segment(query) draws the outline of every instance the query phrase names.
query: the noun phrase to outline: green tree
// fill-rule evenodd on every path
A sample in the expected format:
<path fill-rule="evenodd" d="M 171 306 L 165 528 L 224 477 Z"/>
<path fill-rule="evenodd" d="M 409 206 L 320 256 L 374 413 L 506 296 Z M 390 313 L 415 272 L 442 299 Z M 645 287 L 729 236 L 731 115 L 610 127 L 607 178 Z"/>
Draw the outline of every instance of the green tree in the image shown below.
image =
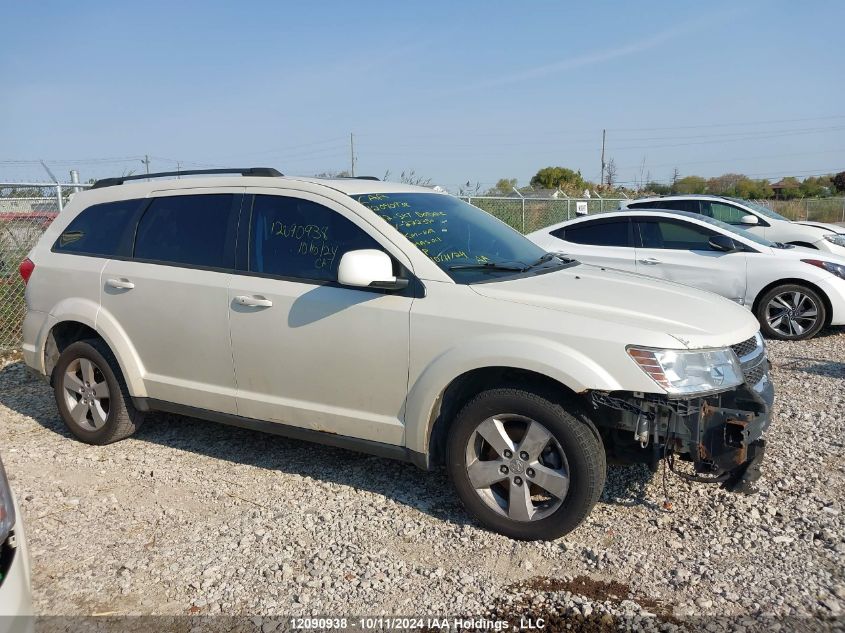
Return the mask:
<path fill-rule="evenodd" d="M 796 177 L 784 177 L 781 182 L 783 186 L 780 191 L 781 196 L 786 199 L 791 199 L 800 197 L 801 195 L 800 183 Z"/>
<path fill-rule="evenodd" d="M 832 183 L 838 193 L 845 193 L 845 171 L 840 172 L 833 176 Z"/>
<path fill-rule="evenodd" d="M 657 195 L 667 195 L 671 192 L 671 188 L 669 185 L 665 185 L 652 181 L 645 184 L 643 188 L 645 192 L 651 193 Z"/>
<path fill-rule="evenodd" d="M 749 180 L 747 176 L 740 174 L 729 173 L 714 177 L 707 180 L 707 193 L 715 195 L 737 195 L 737 189 L 740 183 L 744 182 Z"/>
<path fill-rule="evenodd" d="M 734 195 L 741 198 L 750 199 L 765 199 L 773 196 L 773 191 L 768 180 L 753 180 L 744 176 L 743 179 L 737 182 Z"/>
<path fill-rule="evenodd" d="M 532 186 L 539 187 L 546 189 L 555 189 L 559 188 L 568 194 L 575 195 L 580 195 L 587 185 L 580 172 L 563 167 L 546 167 L 539 170 L 531 179 L 530 183 Z"/>
<path fill-rule="evenodd" d="M 511 194 L 516 186 L 518 181 L 516 178 L 502 178 L 497 181 L 495 186 L 489 189 L 486 193 L 486 195 L 495 196 L 505 196 Z"/>
<path fill-rule="evenodd" d="M 827 176 L 814 177 L 812 176 L 804 179 L 801 183 L 800 188 L 801 194 L 805 197 L 823 197 L 830 194 L 832 187 L 831 177 Z"/>
<path fill-rule="evenodd" d="M 672 193 L 687 194 L 700 194 L 705 193 L 707 186 L 707 182 L 704 178 L 697 176 L 687 176 L 677 180 L 672 189 Z"/>

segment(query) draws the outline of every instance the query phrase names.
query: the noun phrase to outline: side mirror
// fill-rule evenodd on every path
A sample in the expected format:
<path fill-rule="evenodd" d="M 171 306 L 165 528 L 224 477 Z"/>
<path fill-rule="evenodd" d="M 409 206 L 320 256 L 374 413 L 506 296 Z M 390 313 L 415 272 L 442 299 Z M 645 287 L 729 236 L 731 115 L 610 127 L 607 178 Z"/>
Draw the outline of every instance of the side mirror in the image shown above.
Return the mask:
<path fill-rule="evenodd" d="M 338 282 L 345 286 L 399 290 L 408 286 L 408 280 L 395 277 L 392 270 L 393 266 L 390 257 L 382 251 L 374 249 L 364 249 L 346 252 L 340 260 L 338 271 Z"/>
<path fill-rule="evenodd" d="M 709 245 L 712 250 L 720 251 L 728 253 L 735 252 L 741 250 L 733 239 L 723 234 L 715 234 L 709 238 Z"/>
<path fill-rule="evenodd" d="M 749 214 L 743 216 L 740 220 L 741 225 L 753 226 L 759 224 L 759 220 L 756 215 Z"/>

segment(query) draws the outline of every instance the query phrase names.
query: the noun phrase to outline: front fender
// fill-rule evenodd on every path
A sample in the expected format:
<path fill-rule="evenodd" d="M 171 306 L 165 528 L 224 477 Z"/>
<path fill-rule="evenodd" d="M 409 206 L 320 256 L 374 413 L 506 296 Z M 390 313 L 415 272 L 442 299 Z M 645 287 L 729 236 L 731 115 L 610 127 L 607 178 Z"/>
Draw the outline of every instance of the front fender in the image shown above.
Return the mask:
<path fill-rule="evenodd" d="M 601 366 L 585 354 L 563 344 L 526 335 L 503 336 L 499 334 L 477 337 L 446 350 L 432 360 L 417 376 L 409 390 L 406 412 L 406 448 L 427 455 L 431 430 L 443 393 L 453 380 L 470 371 L 491 367 L 506 367 L 530 371 L 546 376 L 564 385 L 576 393 L 591 389 L 611 391 L 622 389 L 622 385 Z"/>

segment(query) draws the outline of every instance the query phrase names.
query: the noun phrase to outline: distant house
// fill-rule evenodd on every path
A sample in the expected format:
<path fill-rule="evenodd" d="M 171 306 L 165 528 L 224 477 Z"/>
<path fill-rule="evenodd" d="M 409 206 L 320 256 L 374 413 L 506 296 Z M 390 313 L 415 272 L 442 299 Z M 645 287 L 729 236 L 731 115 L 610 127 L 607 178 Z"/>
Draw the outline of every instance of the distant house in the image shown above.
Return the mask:
<path fill-rule="evenodd" d="M 782 179 L 777 182 L 770 185 L 774 193 L 774 199 L 785 199 L 785 197 L 782 192 L 787 189 L 796 189 L 797 187 L 794 181 L 792 182 L 786 182 L 786 179 Z"/>

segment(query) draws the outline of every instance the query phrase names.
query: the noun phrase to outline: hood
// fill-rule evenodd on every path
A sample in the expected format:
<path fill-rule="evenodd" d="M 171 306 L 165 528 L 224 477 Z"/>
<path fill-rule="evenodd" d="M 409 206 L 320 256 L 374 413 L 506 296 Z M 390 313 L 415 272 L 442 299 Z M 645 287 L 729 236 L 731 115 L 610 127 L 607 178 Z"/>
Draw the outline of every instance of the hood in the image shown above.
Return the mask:
<path fill-rule="evenodd" d="M 797 260 L 812 259 L 828 261 L 840 264 L 845 265 L 845 257 L 826 251 L 821 251 L 817 249 L 798 246 L 792 246 L 788 248 L 768 248 L 767 252 L 780 259 L 790 259 Z M 757 248 L 760 248 L 758 244 Z"/>
<path fill-rule="evenodd" d="M 815 228 L 822 229 L 826 231 L 837 233 L 845 233 L 845 226 L 841 226 L 834 224 L 818 222 L 806 221 L 796 221 L 793 223 Z"/>
<path fill-rule="evenodd" d="M 527 277 L 471 285 L 472 290 L 485 297 L 543 308 L 582 317 L 670 335 L 687 347 L 693 348 L 726 346 L 746 340 L 759 331 L 759 325 L 750 311 L 718 295 L 678 284 L 627 272 L 580 264 L 563 270 Z"/>

